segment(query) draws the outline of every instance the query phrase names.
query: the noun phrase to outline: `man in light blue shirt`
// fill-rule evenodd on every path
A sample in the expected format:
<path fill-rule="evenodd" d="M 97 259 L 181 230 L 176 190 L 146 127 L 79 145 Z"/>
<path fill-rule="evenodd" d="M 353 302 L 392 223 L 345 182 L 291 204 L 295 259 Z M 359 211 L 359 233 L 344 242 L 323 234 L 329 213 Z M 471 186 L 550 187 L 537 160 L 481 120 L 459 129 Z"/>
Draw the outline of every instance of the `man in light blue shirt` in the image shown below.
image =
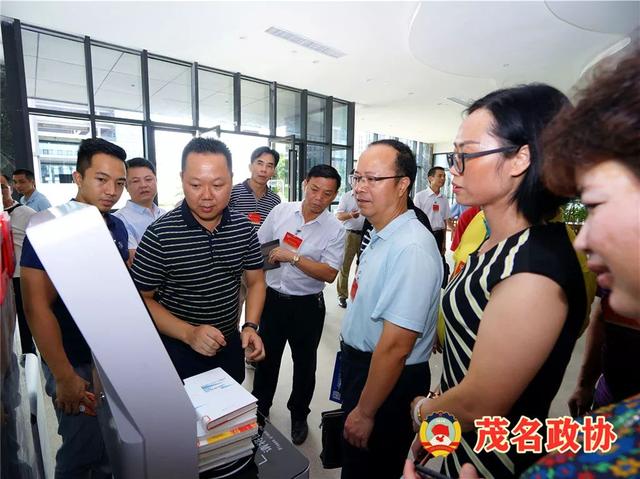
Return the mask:
<path fill-rule="evenodd" d="M 370 242 L 361 255 L 351 299 L 342 325 L 342 406 L 346 416 L 344 434 L 342 478 L 379 477 L 396 477 L 400 474 L 414 434 L 409 410 L 412 399 L 429 389 L 430 379 L 428 361 L 434 339 L 443 271 L 437 244 L 433 236 L 407 207 L 407 197 L 415 178 L 417 169 L 415 157 L 407 146 L 395 140 L 381 140 L 370 145 L 360 157 L 352 184 L 360 211 L 373 225 Z"/>
<path fill-rule="evenodd" d="M 35 183 L 35 177 L 32 171 L 25 169 L 18 169 L 14 171 L 13 176 L 14 187 L 22 196 L 19 201 L 21 204 L 29 207 L 37 212 L 42 211 L 52 206 L 45 195 L 36 190 Z"/>
<path fill-rule="evenodd" d="M 129 264 L 132 263 L 137 247 L 144 233 L 150 224 L 167 212 L 154 203 L 154 199 L 157 194 L 157 185 L 155 169 L 152 163 L 143 158 L 134 158 L 127 161 L 127 179 L 126 188 L 131 198 L 124 207 L 114 214 L 125 223 L 128 234 Z"/>

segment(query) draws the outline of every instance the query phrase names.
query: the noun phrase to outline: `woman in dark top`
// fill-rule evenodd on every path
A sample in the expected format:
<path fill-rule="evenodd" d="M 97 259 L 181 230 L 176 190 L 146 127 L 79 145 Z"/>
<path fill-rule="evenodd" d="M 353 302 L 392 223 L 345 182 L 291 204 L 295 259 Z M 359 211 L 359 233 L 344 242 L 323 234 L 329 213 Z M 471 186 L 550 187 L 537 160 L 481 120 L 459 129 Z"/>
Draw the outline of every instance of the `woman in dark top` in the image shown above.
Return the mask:
<path fill-rule="evenodd" d="M 446 327 L 441 395 L 433 399 L 417 398 L 411 406 L 415 418 L 427 418 L 433 411 L 445 411 L 455 416 L 462 427 L 462 439 L 455 452 L 445 458 L 443 469 L 448 476 L 459 477 L 461 465 L 469 462 L 477 468 L 480 477 L 514 477 L 539 457 L 534 453 L 517 454 L 512 444 L 508 452 L 473 452 L 478 438 L 474 421 L 486 416 L 502 416 L 510 420 L 510 431 L 523 416 L 544 422 L 551 402 L 559 388 L 586 312 L 585 286 L 579 263 L 562 223 L 548 223 L 566 199 L 552 194 L 541 184 L 540 171 L 542 158 L 538 140 L 543 128 L 568 100 L 561 92 L 547 85 L 532 84 L 493 92 L 477 101 L 470 107 L 457 135 L 454 153 L 448 155 L 457 201 L 462 204 L 483 206 L 489 236 L 476 252 L 470 256 L 464 269 L 451 279 L 445 291 L 442 306 Z M 537 433 L 544 435 L 544 426 Z"/>

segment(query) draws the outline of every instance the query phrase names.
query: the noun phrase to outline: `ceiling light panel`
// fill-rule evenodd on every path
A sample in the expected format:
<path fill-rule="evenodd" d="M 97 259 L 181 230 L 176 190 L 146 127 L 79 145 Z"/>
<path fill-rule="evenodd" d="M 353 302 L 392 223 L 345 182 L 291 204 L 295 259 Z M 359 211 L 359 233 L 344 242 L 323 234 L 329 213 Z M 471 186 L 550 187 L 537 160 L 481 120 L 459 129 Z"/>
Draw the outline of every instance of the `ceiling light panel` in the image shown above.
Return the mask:
<path fill-rule="evenodd" d="M 265 32 L 269 34 L 308 49 L 333 58 L 340 58 L 346 55 L 344 52 L 323 44 L 298 34 L 271 26 Z"/>

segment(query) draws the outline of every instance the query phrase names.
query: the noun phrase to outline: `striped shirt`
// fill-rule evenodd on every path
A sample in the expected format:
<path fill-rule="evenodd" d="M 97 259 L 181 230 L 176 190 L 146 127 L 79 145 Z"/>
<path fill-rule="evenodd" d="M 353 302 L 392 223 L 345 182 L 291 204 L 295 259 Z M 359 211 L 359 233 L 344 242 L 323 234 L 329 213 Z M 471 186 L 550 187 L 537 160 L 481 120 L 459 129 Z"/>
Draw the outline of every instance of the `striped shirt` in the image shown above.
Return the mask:
<path fill-rule="evenodd" d="M 545 225 L 533 226 L 511 236 L 483 254 L 471 254 L 463 270 L 448 283 L 442 302 L 442 309 L 446 326 L 441 391 L 445 392 L 459 384 L 464 378 L 470 366 L 471 356 L 484 311 L 491 298 L 491 292 L 502 280 L 519 273 L 531 273 L 549 278 L 561 287 L 567 300 L 568 312 L 560 333 L 549 355 L 536 374 L 505 416 L 514 427 L 521 416 L 539 419 L 543 424 L 548 414 L 550 405 L 559 388 L 586 313 L 586 302 L 584 280 L 578 260 L 563 223 L 553 223 Z M 537 459 L 534 453 L 518 454 L 514 445 L 508 453 L 487 452 L 475 453 L 473 449 L 477 440 L 476 430 L 462 433 L 462 439 L 456 451 L 445 458 L 444 467 L 447 476 L 458 477 L 462 465 L 470 461 L 478 471 L 480 478 L 503 478 L 517 476 Z"/>
<path fill-rule="evenodd" d="M 156 290 L 155 299 L 176 317 L 195 325 L 211 325 L 219 329 L 226 336 L 237 332 L 240 279 L 243 271 L 263 268 L 262 255 L 255 230 L 244 217 L 225 208 L 220 224 L 212 233 L 197 222 L 184 200 L 182 204 L 150 225 L 138 246 L 131 273 L 137 288 L 142 291 Z"/>
<path fill-rule="evenodd" d="M 254 224 L 260 226 L 274 207 L 281 203 L 281 198 L 267 187 L 265 194 L 261 198 L 257 198 L 249 185 L 248 179 L 243 182 L 236 185 L 232 188 L 229 204 L 229 208 L 234 211 L 241 214 L 246 217 Z M 251 215 L 256 213 L 260 217 Z"/>

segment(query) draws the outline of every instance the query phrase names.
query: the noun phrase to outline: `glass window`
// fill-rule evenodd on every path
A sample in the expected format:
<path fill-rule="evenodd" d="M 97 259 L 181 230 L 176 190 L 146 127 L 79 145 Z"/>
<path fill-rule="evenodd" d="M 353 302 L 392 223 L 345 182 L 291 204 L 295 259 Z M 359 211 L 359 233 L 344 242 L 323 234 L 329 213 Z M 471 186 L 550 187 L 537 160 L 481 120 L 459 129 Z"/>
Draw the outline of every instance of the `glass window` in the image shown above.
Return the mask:
<path fill-rule="evenodd" d="M 308 171 L 314 166 L 320 164 L 324 164 L 325 162 L 324 156 L 326 151 L 328 147 L 321 145 L 307 145 L 307 160 L 306 158 L 307 166 L 306 171 Z"/>
<path fill-rule="evenodd" d="M 276 110 L 277 114 L 276 131 L 276 135 L 282 137 L 293 135 L 299 137 L 301 133 L 301 93 L 282 88 L 277 88 L 277 106 Z"/>
<path fill-rule="evenodd" d="M 430 163 L 429 161 L 430 155 L 428 155 L 427 145 L 425 143 L 419 142 L 417 146 L 417 152 L 416 156 L 417 164 L 417 175 L 414 188 L 414 193 L 424 190 L 428 185 L 427 175 L 430 167 Z"/>
<path fill-rule="evenodd" d="M 154 59 L 148 59 L 150 110 L 151 120 L 164 123 L 185 124 L 191 125 L 193 121 L 192 117 L 191 96 L 191 67 Z"/>
<path fill-rule="evenodd" d="M 223 132 L 220 137 L 220 141 L 224 142 L 231 152 L 232 156 L 233 176 L 233 183 L 236 184 L 242 182 L 250 177 L 250 172 L 249 168 L 251 155 L 253 151 L 259 147 L 268 145 L 268 140 L 262 137 L 258 137 L 247 135 L 227 133 Z M 206 135 L 216 139 L 215 133 L 211 132 Z"/>
<path fill-rule="evenodd" d="M 72 174 L 75 170 L 79 143 L 84 139 L 91 137 L 91 127 L 88 121 L 82 120 L 30 115 L 30 123 L 33 157 L 37 188 L 48 198 L 52 205 L 65 203 L 76 196 L 77 188 L 73 181 Z"/>
<path fill-rule="evenodd" d="M 223 129 L 230 130 L 234 130 L 234 107 L 233 78 L 232 76 L 215 73 L 199 69 L 198 74 L 199 102 L 199 123 L 201 127 L 210 127 L 219 126 Z"/>
<path fill-rule="evenodd" d="M 307 128 L 307 139 L 315 141 L 325 141 L 325 115 L 326 103 L 325 99 L 309 95 L 307 98 L 307 115 L 308 119 Z"/>
<path fill-rule="evenodd" d="M 49 100 L 47 107 L 67 111 L 88 112 L 88 104 L 84 52 L 84 43 L 22 29 L 23 53 L 29 106 L 34 107 L 44 106 L 39 102 Z"/>
<path fill-rule="evenodd" d="M 243 79 L 241 82 L 241 129 L 242 131 L 268 135 L 270 131 L 269 118 L 270 120 L 270 90 L 268 84 L 261 83 Z"/>
<path fill-rule="evenodd" d="M 348 112 L 348 104 L 333 101 L 332 126 L 332 143 L 347 145 L 347 134 Z"/>
<path fill-rule="evenodd" d="M 341 183 L 337 200 L 341 194 L 345 192 L 346 188 L 346 184 L 348 180 L 347 163 L 347 150 L 343 148 L 339 149 L 333 149 L 332 152 L 331 165 L 337 170 L 341 177 Z"/>
<path fill-rule="evenodd" d="M 187 143 L 192 139 L 192 135 L 189 133 L 155 130 L 156 161 L 158 196 L 158 202 L 159 206 L 167 210 L 172 210 L 184 197 L 180 177 L 182 152 Z"/>
<path fill-rule="evenodd" d="M 290 182 L 290 167 L 294 166 L 289 161 L 291 144 L 287 143 L 275 142 L 270 146 L 280 154 L 280 158 L 277 166 L 275 175 L 269 182 L 269 187 L 280 196 L 281 200 L 285 202 L 289 200 L 289 192 L 291 187 Z"/>
<path fill-rule="evenodd" d="M 354 140 L 355 145 L 354 158 L 354 166 L 362 152 L 367 148 L 369 144 L 376 140 L 374 138 L 374 133 L 368 132 L 361 132 L 356 134 Z"/>
<path fill-rule="evenodd" d="M 138 157 L 144 157 L 144 148 L 142 126 L 115 123 L 97 122 L 96 127 L 97 137 L 102 138 L 116 144 L 124 149 L 127 155 L 127 159 Z M 125 189 L 120 199 L 114 206 L 115 210 L 125 206 L 126 202 L 130 198 L 128 193 Z"/>
<path fill-rule="evenodd" d="M 7 94 L 0 94 L 0 112 L 2 121 L 0 121 L 0 153 L 0 171 L 5 172 L 11 172 L 16 168 L 15 163 L 15 151 L 13 133 L 13 126 L 9 120 L 10 116 L 8 109 L 7 98 Z M 6 73 L 2 48 L 0 48 L 0 92 L 6 92 Z"/>
<path fill-rule="evenodd" d="M 142 95 L 141 59 L 139 55 L 96 46 L 91 46 L 91 53 L 95 110 L 98 115 L 124 118 L 143 119 Z"/>

